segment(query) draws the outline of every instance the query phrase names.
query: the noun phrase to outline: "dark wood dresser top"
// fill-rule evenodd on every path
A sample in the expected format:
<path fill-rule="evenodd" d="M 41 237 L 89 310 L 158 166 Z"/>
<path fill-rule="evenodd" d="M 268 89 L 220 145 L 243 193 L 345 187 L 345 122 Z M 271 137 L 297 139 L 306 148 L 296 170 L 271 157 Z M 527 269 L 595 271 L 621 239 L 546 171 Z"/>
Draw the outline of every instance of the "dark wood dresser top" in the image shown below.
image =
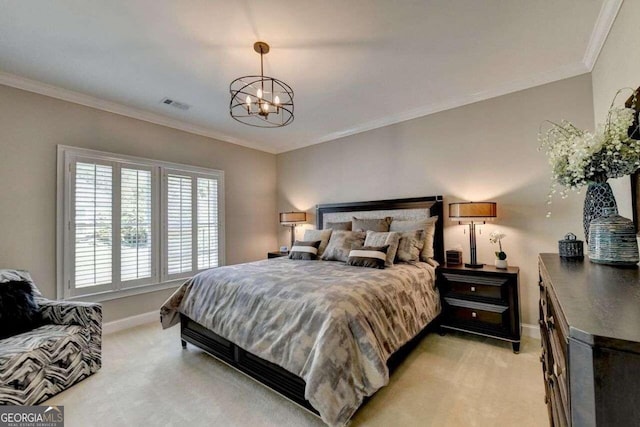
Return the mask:
<path fill-rule="evenodd" d="M 541 273 L 545 274 L 552 283 L 561 310 L 568 324 L 571 337 L 592 345 L 595 344 L 607 347 L 640 352 L 640 270 L 636 268 L 619 268 L 591 263 L 586 257 L 582 260 L 567 260 L 560 258 L 558 254 L 545 253 L 539 256 L 541 263 Z"/>

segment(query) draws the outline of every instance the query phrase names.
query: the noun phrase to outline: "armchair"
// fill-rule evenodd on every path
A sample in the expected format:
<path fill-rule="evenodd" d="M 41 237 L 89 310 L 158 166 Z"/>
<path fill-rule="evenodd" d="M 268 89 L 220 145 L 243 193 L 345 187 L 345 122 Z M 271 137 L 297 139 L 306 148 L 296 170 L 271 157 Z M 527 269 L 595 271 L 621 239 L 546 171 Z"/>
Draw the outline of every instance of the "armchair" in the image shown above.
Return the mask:
<path fill-rule="evenodd" d="M 22 280 L 30 283 L 43 320 L 43 325 L 29 331 L 0 340 L 0 405 L 34 405 L 47 399 L 96 372 L 101 366 L 102 312 L 101 304 L 50 300 L 43 297 L 27 272 L 18 270 L 0 269 L 0 283 L 12 280 Z"/>

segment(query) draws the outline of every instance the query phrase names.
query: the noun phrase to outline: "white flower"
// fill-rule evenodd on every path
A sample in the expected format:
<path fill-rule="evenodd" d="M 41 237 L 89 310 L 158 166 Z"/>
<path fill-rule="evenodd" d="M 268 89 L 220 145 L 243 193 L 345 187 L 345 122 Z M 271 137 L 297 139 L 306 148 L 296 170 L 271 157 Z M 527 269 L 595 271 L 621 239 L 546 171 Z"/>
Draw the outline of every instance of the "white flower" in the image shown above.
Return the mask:
<path fill-rule="evenodd" d="M 498 231 L 495 231 L 490 234 L 489 239 L 492 242 L 490 243 L 494 243 L 494 244 L 499 242 L 506 236 L 505 234 Z"/>
<path fill-rule="evenodd" d="M 632 139 L 628 136 L 628 131 L 634 120 L 635 111 L 631 108 L 615 107 L 611 104 L 606 123 L 600 124 L 594 133 L 579 129 L 570 122 L 551 123 L 551 128 L 539 135 L 540 148 L 546 152 L 552 171 L 553 181 L 551 187 L 550 195 L 556 192 L 556 185 L 563 186 L 559 191 L 561 198 L 566 198 L 569 190 L 576 190 L 593 182 L 604 182 L 608 179 L 620 177 L 634 173 L 640 164 L 640 141 Z"/>

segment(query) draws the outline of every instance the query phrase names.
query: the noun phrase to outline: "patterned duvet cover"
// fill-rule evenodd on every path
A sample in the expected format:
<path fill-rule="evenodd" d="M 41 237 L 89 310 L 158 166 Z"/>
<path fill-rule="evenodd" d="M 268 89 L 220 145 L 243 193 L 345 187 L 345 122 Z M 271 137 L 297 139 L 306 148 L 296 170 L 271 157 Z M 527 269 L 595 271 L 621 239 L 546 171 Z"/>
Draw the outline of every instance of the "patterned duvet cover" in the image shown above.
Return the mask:
<path fill-rule="evenodd" d="M 426 263 L 401 264 L 382 270 L 350 266 L 340 262 L 326 261 L 295 261 L 283 257 L 207 270 L 186 281 L 161 307 L 161 321 L 164 328 L 178 324 L 181 313 L 257 356 L 273 363 L 306 380 L 305 397 L 319 412 L 324 422 L 332 426 L 345 425 L 364 399 L 388 383 L 389 373 L 386 363 L 388 357 L 417 334 L 441 312 L 440 299 L 435 284 L 435 268 Z"/>

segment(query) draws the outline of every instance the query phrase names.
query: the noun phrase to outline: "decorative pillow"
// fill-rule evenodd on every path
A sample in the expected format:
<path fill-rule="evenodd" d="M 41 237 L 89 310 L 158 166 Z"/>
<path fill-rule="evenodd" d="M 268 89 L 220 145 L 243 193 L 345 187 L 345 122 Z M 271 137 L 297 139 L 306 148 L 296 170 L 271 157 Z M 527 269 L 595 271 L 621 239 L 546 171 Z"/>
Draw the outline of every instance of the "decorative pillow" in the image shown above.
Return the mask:
<path fill-rule="evenodd" d="M 351 231 L 352 229 L 352 224 L 351 220 L 346 222 L 327 222 L 326 227 L 326 228 L 330 228 L 334 230 L 340 230 Z"/>
<path fill-rule="evenodd" d="M 0 269 L 0 283 L 11 281 L 23 281 L 28 282 L 31 286 L 33 295 L 38 297 L 42 296 L 41 292 L 38 289 L 32 279 L 28 271 L 23 270 L 9 269 Z"/>
<path fill-rule="evenodd" d="M 320 257 L 324 252 L 330 239 L 332 233 L 332 229 L 329 228 L 321 230 L 317 230 L 307 229 L 304 234 L 303 241 L 316 241 L 320 240 L 321 242 L 319 247 L 317 256 Z"/>
<path fill-rule="evenodd" d="M 318 249 L 321 243 L 321 240 L 313 241 L 297 241 L 297 239 L 292 247 L 289 255 L 289 259 L 296 260 L 316 260 L 318 257 Z"/>
<path fill-rule="evenodd" d="M 415 230 L 413 231 L 399 232 L 400 239 L 396 256 L 396 260 L 400 262 L 416 262 L 420 260 L 420 254 L 425 243 L 424 234 L 424 230 Z"/>
<path fill-rule="evenodd" d="M 400 234 L 396 232 L 386 232 L 366 231 L 366 238 L 364 244 L 366 246 L 376 246 L 378 247 L 388 245 L 387 258 L 385 264 L 386 268 L 392 266 L 395 259 L 400 239 Z"/>
<path fill-rule="evenodd" d="M 425 232 L 424 236 L 425 242 L 419 258 L 423 261 L 433 258 L 435 254 L 433 246 L 435 235 L 435 226 L 439 216 L 434 216 L 423 220 L 393 220 L 390 226 L 390 231 L 403 231 L 424 230 Z"/>
<path fill-rule="evenodd" d="M 386 232 L 390 231 L 390 225 L 392 221 L 392 217 L 388 217 L 377 219 L 359 219 L 355 217 L 352 217 L 352 230 L 357 231 L 373 231 Z"/>
<path fill-rule="evenodd" d="M 389 245 L 381 246 L 358 246 L 354 245 L 349 254 L 347 265 L 372 268 L 384 269 L 385 267 Z"/>
<path fill-rule="evenodd" d="M 322 260 L 333 260 L 346 262 L 348 260 L 349 254 L 353 245 L 362 246 L 366 235 L 364 231 L 349 231 L 339 230 L 333 232 L 328 245 L 322 256 Z"/>
<path fill-rule="evenodd" d="M 0 284 L 0 340 L 35 328 L 41 325 L 42 320 L 39 308 L 34 298 L 31 284 L 26 281 L 7 281 Z"/>

